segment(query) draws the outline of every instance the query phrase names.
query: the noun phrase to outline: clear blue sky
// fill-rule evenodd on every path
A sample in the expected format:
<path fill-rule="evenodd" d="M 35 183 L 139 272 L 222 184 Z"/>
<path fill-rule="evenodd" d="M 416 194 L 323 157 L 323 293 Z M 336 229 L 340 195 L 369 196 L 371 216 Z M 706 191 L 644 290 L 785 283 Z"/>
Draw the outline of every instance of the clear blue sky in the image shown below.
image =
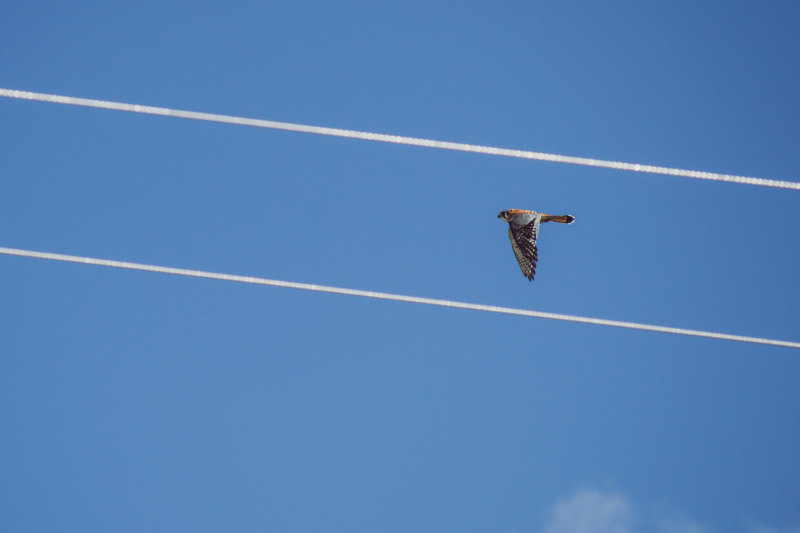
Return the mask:
<path fill-rule="evenodd" d="M 631 533 L 800 532 L 800 351 L 0 256 L 0 530 L 17 532 L 96 531 Z M 768 189 L 0 99 L 0 246 L 5 246 L 800 341 L 800 193 Z M 795 2 L 32 2 L 8 1 L 0 18 L 0 87 L 513 148 L 800 181 L 800 6 Z M 510 207 L 575 215 L 575 224 L 542 227 L 536 280 L 529 284 L 516 265 L 499 212 Z"/>

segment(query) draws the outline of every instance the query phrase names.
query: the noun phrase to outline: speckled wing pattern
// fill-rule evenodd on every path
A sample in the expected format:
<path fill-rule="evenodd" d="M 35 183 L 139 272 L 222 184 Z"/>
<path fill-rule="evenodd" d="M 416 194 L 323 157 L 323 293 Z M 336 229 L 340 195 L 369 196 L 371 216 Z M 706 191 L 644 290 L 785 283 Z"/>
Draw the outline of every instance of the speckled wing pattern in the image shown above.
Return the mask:
<path fill-rule="evenodd" d="M 541 218 L 541 213 L 528 213 L 524 214 L 515 214 L 509 220 L 509 236 L 512 246 L 515 255 L 523 274 L 531 281 L 533 280 L 538 259 L 538 249 L 536 244 Z"/>

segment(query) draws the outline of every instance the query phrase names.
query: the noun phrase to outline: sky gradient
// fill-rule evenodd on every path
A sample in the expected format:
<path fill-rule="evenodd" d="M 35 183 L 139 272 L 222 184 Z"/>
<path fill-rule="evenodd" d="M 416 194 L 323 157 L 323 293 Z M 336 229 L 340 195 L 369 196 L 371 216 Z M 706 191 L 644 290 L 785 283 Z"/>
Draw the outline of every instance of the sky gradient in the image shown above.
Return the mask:
<path fill-rule="evenodd" d="M 0 529 L 11 531 L 443 531 L 545 533 L 797 533 L 800 529 L 800 351 L 47 261 L 0 256 L 0 426 Z M 799 192 L 190 121 L 0 98 L 0 246 L 800 341 Z M 9 3 L 0 22 L 0 87 L 315 125 L 786 180 L 800 182 L 800 39 L 800 7 L 793 2 L 576 3 L 406 2 L 267 2 Z M 542 226 L 536 279 L 530 284 L 518 270 L 499 211 L 511 207 L 576 216 L 575 224 Z"/>

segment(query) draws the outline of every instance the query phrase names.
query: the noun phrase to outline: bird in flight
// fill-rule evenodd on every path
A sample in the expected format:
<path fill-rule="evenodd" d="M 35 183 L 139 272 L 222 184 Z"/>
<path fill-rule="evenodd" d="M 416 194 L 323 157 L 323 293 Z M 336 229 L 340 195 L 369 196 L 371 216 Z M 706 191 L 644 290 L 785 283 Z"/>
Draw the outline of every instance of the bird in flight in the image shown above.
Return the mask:
<path fill-rule="evenodd" d="M 512 209 L 501 211 L 497 216 L 509 223 L 509 236 L 514 253 L 524 276 L 531 281 L 533 280 L 538 259 L 538 249 L 536 243 L 540 223 L 547 222 L 554 222 L 570 224 L 576 219 L 571 215 L 550 215 L 528 210 Z"/>

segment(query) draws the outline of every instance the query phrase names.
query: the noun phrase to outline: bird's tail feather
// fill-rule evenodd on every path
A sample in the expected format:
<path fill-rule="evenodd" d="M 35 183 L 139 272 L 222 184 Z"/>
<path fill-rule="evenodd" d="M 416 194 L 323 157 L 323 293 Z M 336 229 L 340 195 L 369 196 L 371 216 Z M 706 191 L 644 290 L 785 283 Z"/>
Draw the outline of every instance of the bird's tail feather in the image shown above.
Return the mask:
<path fill-rule="evenodd" d="M 574 223 L 575 217 L 571 215 L 546 215 L 542 214 L 541 222 L 556 222 L 560 223 L 569 224 Z"/>

